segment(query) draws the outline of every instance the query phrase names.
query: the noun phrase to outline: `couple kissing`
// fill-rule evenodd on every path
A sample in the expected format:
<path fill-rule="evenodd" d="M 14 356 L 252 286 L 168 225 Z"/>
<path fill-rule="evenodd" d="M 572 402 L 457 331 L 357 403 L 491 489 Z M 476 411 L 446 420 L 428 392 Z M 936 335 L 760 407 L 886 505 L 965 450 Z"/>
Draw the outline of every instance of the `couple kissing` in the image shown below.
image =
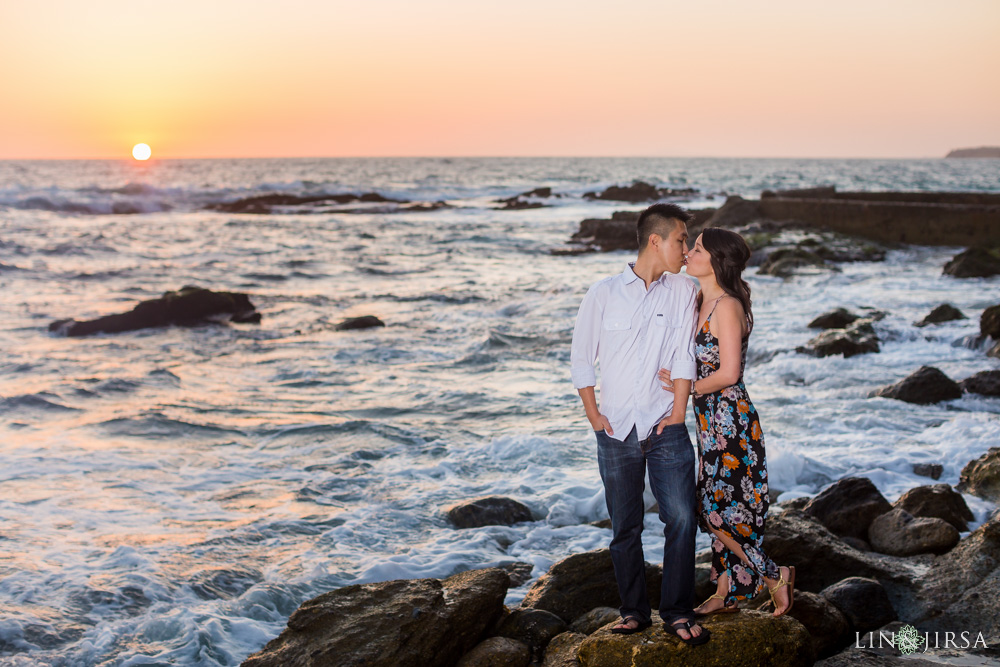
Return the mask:
<path fill-rule="evenodd" d="M 664 528 L 663 577 L 658 611 L 665 630 L 692 646 L 709 642 L 711 632 L 697 624 L 696 616 L 739 611 L 739 603 L 769 589 L 775 617 L 788 613 L 794 600 L 795 568 L 776 565 L 761 548 L 769 502 L 763 431 L 743 381 L 748 339 L 753 327 L 749 285 L 741 278 L 751 251 L 741 235 L 720 228 L 705 228 L 688 251 L 688 212 L 673 204 L 654 204 L 641 213 L 637 223 L 638 257 L 620 272 L 592 284 L 581 303 L 572 340 L 571 373 L 597 441 L 597 458 L 614 535 L 609 546 L 621 602 L 621 621 L 610 631 L 621 634 L 637 633 L 652 625 L 641 538 L 645 511 L 643 497 L 647 472 Z M 711 580 L 717 583 L 716 594 L 694 609 L 695 534 L 698 528 L 713 538 Z M 697 460 L 685 423 L 689 395 L 693 398 L 698 444 Z M 595 393 L 597 364 L 601 372 L 600 406 Z M 679 272 L 686 265 L 688 275 L 697 279 L 701 289 Z"/>

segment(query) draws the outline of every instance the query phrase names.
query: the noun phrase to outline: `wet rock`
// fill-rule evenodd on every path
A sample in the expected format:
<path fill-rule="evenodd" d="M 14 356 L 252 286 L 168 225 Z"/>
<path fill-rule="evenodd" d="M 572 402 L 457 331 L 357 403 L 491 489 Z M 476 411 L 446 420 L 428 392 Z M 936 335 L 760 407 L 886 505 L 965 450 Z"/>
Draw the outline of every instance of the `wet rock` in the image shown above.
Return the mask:
<path fill-rule="evenodd" d="M 815 663 L 813 667 L 940 667 L 940 663 L 911 657 L 903 658 L 866 648 L 852 647 Z"/>
<path fill-rule="evenodd" d="M 877 552 L 898 556 L 910 556 L 923 553 L 943 554 L 953 548 L 959 542 L 959 531 L 945 520 L 938 518 L 918 518 L 901 508 L 897 507 L 891 511 L 876 518 L 869 527 L 869 541 Z"/>
<path fill-rule="evenodd" d="M 219 323 L 227 320 L 240 323 L 255 323 L 261 321 L 261 316 L 249 299 L 248 294 L 229 292 L 216 292 L 196 286 L 184 286 L 180 290 L 165 292 L 161 298 L 139 302 L 130 312 L 101 317 L 91 321 L 59 320 L 49 325 L 49 331 L 73 337 L 84 336 L 100 333 L 116 333 L 141 329 L 171 326 L 197 326 L 212 323 Z"/>
<path fill-rule="evenodd" d="M 545 647 L 553 637 L 566 631 L 568 627 L 567 623 L 558 616 L 546 610 L 527 608 L 519 608 L 512 611 L 503 622 L 497 631 L 497 635 L 517 640 L 533 648 Z"/>
<path fill-rule="evenodd" d="M 808 324 L 808 328 L 829 329 L 843 329 L 862 317 L 859 315 L 853 314 L 844 308 L 837 308 L 817 317 Z"/>
<path fill-rule="evenodd" d="M 713 215 L 707 222 L 705 226 L 714 227 L 721 227 L 729 229 L 746 226 L 764 217 L 759 210 L 759 201 L 742 199 L 739 195 L 728 196 L 723 205 Z"/>
<path fill-rule="evenodd" d="M 652 201 L 669 197 L 682 197 L 697 194 L 697 189 L 681 189 L 659 188 L 643 181 L 635 180 L 630 186 L 610 186 L 600 193 L 588 192 L 582 196 L 586 199 L 613 201 L 622 201 L 634 203 Z"/>
<path fill-rule="evenodd" d="M 958 384 L 949 378 L 937 368 L 928 366 L 923 366 L 915 372 L 897 383 L 882 388 L 869 395 L 896 399 L 917 404 L 930 404 L 962 397 L 962 391 Z"/>
<path fill-rule="evenodd" d="M 836 649 L 842 646 L 847 642 L 849 630 L 849 622 L 840 610 L 825 598 L 818 594 L 807 591 L 796 590 L 794 603 L 792 608 L 788 613 L 802 624 L 811 635 L 814 652 L 817 656 L 829 655 Z"/>
<path fill-rule="evenodd" d="M 552 639 L 546 648 L 542 667 L 579 667 L 580 663 L 577 657 L 578 649 L 587 635 L 576 632 L 565 632 Z"/>
<path fill-rule="evenodd" d="M 367 315 L 365 316 L 355 317 L 346 319 L 337 324 L 334 328 L 337 331 L 359 330 L 364 329 L 380 327 L 386 327 L 385 323 L 376 316 Z"/>
<path fill-rule="evenodd" d="M 454 506 L 447 510 L 447 515 L 449 519 L 456 528 L 472 528 L 490 525 L 513 525 L 517 523 L 533 520 L 530 509 L 524 504 L 510 498 L 499 496 L 489 496 L 468 501 Z"/>
<path fill-rule="evenodd" d="M 914 326 L 923 327 L 932 324 L 958 320 L 967 319 L 965 315 L 959 310 L 950 304 L 946 303 L 936 307 L 920 321 L 914 323 Z"/>
<path fill-rule="evenodd" d="M 825 589 L 819 594 L 840 610 L 850 625 L 852 631 L 864 633 L 878 628 L 897 619 L 897 615 L 884 588 L 877 580 L 863 577 L 849 577 Z"/>
<path fill-rule="evenodd" d="M 530 664 L 531 656 L 529 647 L 519 641 L 504 637 L 491 637 L 481 642 L 459 660 L 455 667 L 526 667 Z"/>
<path fill-rule="evenodd" d="M 1000 341 L 998 341 L 991 349 L 987 351 L 987 356 L 996 358 L 1000 358 Z"/>
<path fill-rule="evenodd" d="M 960 382 L 959 385 L 963 391 L 988 396 L 1000 396 L 1000 370 L 989 370 L 982 371 Z"/>
<path fill-rule="evenodd" d="M 758 269 L 758 275 L 768 275 L 780 277 L 789 277 L 799 269 L 810 267 L 815 268 L 831 268 L 823 258 L 813 251 L 797 246 L 778 248 L 770 253 Z"/>
<path fill-rule="evenodd" d="M 863 539 L 868 539 L 868 528 L 875 518 L 890 511 L 892 507 L 869 479 L 864 477 L 848 477 L 837 481 L 824 489 L 805 506 L 804 512 L 816 519 L 835 534 Z"/>
<path fill-rule="evenodd" d="M 914 474 L 931 478 L 935 480 L 939 479 L 943 472 L 943 465 L 938 463 L 915 463 L 912 467 Z"/>
<path fill-rule="evenodd" d="M 977 459 L 970 462 L 963 468 L 957 490 L 995 502 L 1000 501 L 1000 447 L 993 447 Z"/>
<path fill-rule="evenodd" d="M 599 248 L 603 253 L 618 250 L 638 250 L 637 231 L 637 224 L 640 212 L 624 211 L 615 211 L 610 219 L 586 219 L 581 222 L 579 230 L 571 236 L 571 242 Z"/>
<path fill-rule="evenodd" d="M 990 337 L 996 340 L 1000 340 L 1000 305 L 994 305 L 985 309 L 980 318 L 980 330 L 982 335 Z"/>
<path fill-rule="evenodd" d="M 576 633 L 587 635 L 591 634 L 600 628 L 619 619 L 619 609 L 611 607 L 596 607 L 573 620 L 569 629 Z"/>
<path fill-rule="evenodd" d="M 593 551 L 574 554 L 556 563 L 532 585 L 522 603 L 521 607 L 544 609 L 552 612 L 567 622 L 571 622 L 596 606 L 618 607 L 620 600 L 609 549 L 600 549 Z M 662 572 L 660 568 L 646 563 L 646 574 L 647 592 L 652 609 L 658 608 Z"/>
<path fill-rule="evenodd" d="M 302 604 L 289 618 L 287 628 L 259 652 L 252 655 L 243 663 L 243 667 L 286 667 L 294 665 L 355 664 L 371 667 L 395 667 L 399 665 L 452 664 L 473 648 L 501 614 L 508 585 L 508 575 L 497 568 L 464 572 L 443 580 L 429 579 L 401 580 L 348 586 L 321 595 Z"/>
<path fill-rule="evenodd" d="M 239 199 L 232 202 L 210 204 L 206 209 L 232 213 L 259 214 L 270 214 L 277 208 L 282 208 L 327 205 L 339 205 L 358 202 L 365 203 L 406 203 L 407 200 L 386 198 L 376 193 L 366 193 L 358 195 L 349 193 L 328 195 L 329 194 L 301 196 L 289 194 L 276 193 Z"/>
<path fill-rule="evenodd" d="M 497 565 L 497 567 L 507 572 L 510 578 L 510 586 L 514 588 L 518 587 L 530 580 L 534 567 L 532 563 L 516 561 L 515 562 L 505 563 Z"/>
<path fill-rule="evenodd" d="M 843 329 L 830 329 L 813 338 L 806 345 L 795 348 L 799 353 L 822 357 L 840 354 L 846 358 L 868 353 L 876 353 L 880 350 L 878 337 L 869 318 L 857 320 Z"/>
<path fill-rule="evenodd" d="M 965 532 L 968 528 L 967 522 L 976 519 L 961 494 L 957 492 L 948 484 L 936 484 L 916 487 L 907 491 L 894 503 L 892 507 L 903 509 L 915 517 L 936 518 L 945 520 L 959 532 Z"/>
<path fill-rule="evenodd" d="M 1000 253 L 999 249 L 976 246 L 968 249 L 958 254 L 947 262 L 943 270 L 943 274 L 960 278 L 981 277 L 989 277 L 1000 273 Z"/>
<path fill-rule="evenodd" d="M 699 624 L 711 631 L 712 637 L 706 644 L 695 647 L 688 646 L 657 623 L 642 632 L 630 635 L 611 634 L 609 625 L 584 639 L 579 650 L 579 662 L 584 667 L 615 667 L 633 665 L 655 665 L 665 667 L 694 667 L 728 665 L 740 665 L 744 667 L 799 667 L 813 663 L 812 638 L 804 626 L 790 615 L 774 618 L 769 613 L 748 610 L 735 614 L 721 614 L 700 619 Z"/>
<path fill-rule="evenodd" d="M 507 210 L 517 210 L 539 208 L 547 206 L 547 204 L 537 201 L 529 201 L 533 199 L 546 199 L 554 196 L 550 187 L 541 187 L 530 191 L 522 193 L 510 198 L 497 200 L 496 203 L 503 204 L 502 209 Z"/>

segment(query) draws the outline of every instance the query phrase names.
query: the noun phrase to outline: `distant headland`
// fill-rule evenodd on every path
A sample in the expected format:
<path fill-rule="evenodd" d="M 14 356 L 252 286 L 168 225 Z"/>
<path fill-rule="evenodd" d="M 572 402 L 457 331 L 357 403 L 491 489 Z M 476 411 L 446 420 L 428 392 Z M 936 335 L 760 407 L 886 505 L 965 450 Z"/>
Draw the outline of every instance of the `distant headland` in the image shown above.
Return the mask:
<path fill-rule="evenodd" d="M 1000 158 L 1000 147 L 983 147 L 959 149 L 951 150 L 946 156 L 946 158 Z"/>

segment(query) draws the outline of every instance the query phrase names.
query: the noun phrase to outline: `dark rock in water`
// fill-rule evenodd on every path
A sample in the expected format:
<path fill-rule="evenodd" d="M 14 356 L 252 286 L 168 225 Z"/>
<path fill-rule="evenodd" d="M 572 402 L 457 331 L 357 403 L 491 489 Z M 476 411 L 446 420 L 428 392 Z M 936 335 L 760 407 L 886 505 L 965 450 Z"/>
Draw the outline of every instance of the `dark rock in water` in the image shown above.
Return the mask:
<path fill-rule="evenodd" d="M 1000 396 L 1000 370 L 989 370 L 977 373 L 959 382 L 959 385 L 964 391 L 989 396 Z"/>
<path fill-rule="evenodd" d="M 526 608 L 544 609 L 554 613 L 568 623 L 597 606 L 618 607 L 620 600 L 609 549 L 600 549 L 593 551 L 575 554 L 555 563 L 546 574 L 540 577 L 532 586 L 520 606 Z M 647 594 L 652 608 L 658 608 L 662 572 L 660 568 L 646 563 Z"/>
<path fill-rule="evenodd" d="M 607 624 L 618 620 L 619 616 L 619 609 L 611 607 L 597 607 L 576 618 L 570 625 L 570 630 L 585 635 L 591 634 Z"/>
<path fill-rule="evenodd" d="M 936 463 L 917 463 L 913 465 L 913 472 L 917 475 L 931 478 L 935 480 L 939 479 L 943 472 L 943 465 Z"/>
<path fill-rule="evenodd" d="M 869 528 L 869 541 L 877 552 L 898 556 L 910 556 L 923 553 L 941 554 L 950 551 L 959 541 L 959 531 L 952 525 L 943 519 L 937 518 L 917 518 L 899 506 L 891 511 L 875 518 Z"/>
<path fill-rule="evenodd" d="M 802 590 L 796 590 L 794 605 L 788 613 L 802 624 L 812 637 L 814 652 L 817 656 L 827 655 L 845 644 L 848 638 L 849 622 L 840 610 L 825 598 L 818 594 Z"/>
<path fill-rule="evenodd" d="M 849 577 L 825 589 L 819 594 L 837 607 L 847 619 L 853 631 L 864 633 L 878 628 L 897 619 L 897 615 L 883 586 L 875 579 L 859 577 Z"/>
<path fill-rule="evenodd" d="M 261 317 L 245 293 L 217 292 L 195 286 L 185 286 L 178 291 L 166 292 L 161 298 L 139 302 L 130 312 L 106 316 L 89 321 L 61 320 L 49 324 L 49 331 L 60 333 L 73 337 L 102 333 L 115 333 L 150 328 L 172 326 L 197 326 L 221 321 L 228 318 L 231 322 L 248 323 L 260 322 Z"/>
<path fill-rule="evenodd" d="M 664 630 L 660 622 L 643 631 L 630 635 L 612 634 L 610 624 L 583 640 L 578 653 L 580 663 L 583 667 L 652 666 L 715 667 L 719 666 L 774 667 L 800 667 L 813 664 L 812 639 L 805 627 L 790 615 L 775 618 L 768 612 L 744 610 L 736 614 L 720 614 L 697 619 L 699 624 L 711 632 L 711 639 L 705 644 L 695 647 L 688 646 L 677 637 Z"/>
<path fill-rule="evenodd" d="M 802 197 L 828 199 L 836 196 L 836 190 L 835 186 L 816 186 L 818 187 L 791 189 L 774 191 L 768 190 L 761 191 L 761 199 L 777 197 L 786 198 L 804 198 Z"/>
<path fill-rule="evenodd" d="M 854 314 L 843 308 L 837 308 L 831 311 L 820 315 L 813 320 L 808 324 L 808 328 L 829 329 L 843 329 L 857 320 L 862 316 Z"/>
<path fill-rule="evenodd" d="M 498 496 L 490 496 L 468 501 L 450 508 L 447 512 L 448 518 L 456 528 L 471 528 L 492 525 L 510 525 L 533 520 L 530 509 L 524 504 L 509 498 Z"/>
<path fill-rule="evenodd" d="M 464 572 L 442 580 L 431 579 L 401 580 L 348 586 L 326 593 L 304 603 L 290 616 L 286 629 L 259 652 L 247 658 L 242 667 L 287 667 L 297 665 L 364 665 L 368 667 L 397 667 L 401 665 L 451 665 L 474 647 L 501 615 L 508 584 L 507 574 L 497 568 Z"/>
<path fill-rule="evenodd" d="M 385 323 L 377 317 L 369 315 L 358 317 L 345 319 L 334 327 L 336 331 L 358 330 L 363 329 L 379 327 L 384 327 Z"/>
<path fill-rule="evenodd" d="M 580 646 L 587 635 L 576 632 L 567 631 L 553 638 L 546 648 L 542 667 L 580 667 L 580 663 L 577 657 Z"/>
<path fill-rule="evenodd" d="M 879 340 L 869 318 L 857 320 L 843 329 L 830 329 L 813 338 L 804 346 L 796 347 L 796 352 L 822 357 L 840 354 L 847 358 L 862 354 L 880 352 Z"/>
<path fill-rule="evenodd" d="M 758 275 L 770 275 L 780 277 L 789 277 L 798 269 L 808 267 L 831 268 L 824 259 L 816 253 L 798 246 L 777 249 L 770 253 L 758 269 Z"/>
<path fill-rule="evenodd" d="M 943 274 L 961 278 L 980 277 L 989 277 L 1000 273 L 1000 249 L 975 246 L 960 253 L 947 262 L 943 270 Z"/>
<path fill-rule="evenodd" d="M 581 222 L 579 230 L 570 238 L 572 242 L 596 246 L 603 252 L 618 250 L 638 250 L 637 231 L 637 223 L 640 212 L 622 211 L 615 211 L 610 220 L 602 219 L 586 219 Z"/>
<path fill-rule="evenodd" d="M 992 447 L 979 458 L 968 463 L 962 470 L 957 490 L 995 502 L 1000 501 L 1000 447 Z"/>
<path fill-rule="evenodd" d="M 512 611 L 502 623 L 496 633 L 499 636 L 515 639 L 533 648 L 545 647 L 553 637 L 567 630 L 568 626 L 566 622 L 558 616 L 548 611 L 540 609 L 520 608 Z"/>
<path fill-rule="evenodd" d="M 502 209 L 507 210 L 516 210 L 546 207 L 548 205 L 540 202 L 525 201 L 528 199 L 541 199 L 553 197 L 552 189 L 549 187 L 541 187 L 527 192 L 521 193 L 513 197 L 497 200 L 496 203 L 503 204 Z"/>
<path fill-rule="evenodd" d="M 622 201 L 636 203 L 671 197 L 691 196 L 698 192 L 694 189 L 681 189 L 659 188 L 645 182 L 637 180 L 628 186 L 610 186 L 600 193 L 588 192 L 582 196 L 586 199 L 592 199 L 610 201 Z"/>
<path fill-rule="evenodd" d="M 900 508 L 908 512 L 915 517 L 922 517 L 943 519 L 960 532 L 968 530 L 967 522 L 974 521 L 975 517 L 967 505 L 963 496 L 947 484 L 936 484 L 916 487 L 907 491 L 893 504 L 893 508 Z"/>
<path fill-rule="evenodd" d="M 968 318 L 959 310 L 950 304 L 945 303 L 934 308 L 931 312 L 918 322 L 914 323 L 915 326 L 922 327 L 932 324 L 964 319 Z"/>
<path fill-rule="evenodd" d="M 359 195 L 352 194 L 316 195 L 303 196 L 288 194 L 275 193 L 244 198 L 231 202 L 211 204 L 206 209 L 232 213 L 269 214 L 276 207 L 290 207 L 323 204 L 344 204 L 357 202 L 368 203 L 406 203 L 407 200 L 393 199 L 387 198 L 375 193 L 366 193 Z"/>
<path fill-rule="evenodd" d="M 709 227 L 721 227 L 730 229 L 747 225 L 764 217 L 760 212 L 758 201 L 746 200 L 738 195 L 728 196 L 725 202 L 705 224 Z"/>
<path fill-rule="evenodd" d="M 868 527 L 875 518 L 890 511 L 892 507 L 869 479 L 864 477 L 849 477 L 838 480 L 823 490 L 805 506 L 804 512 L 815 518 L 835 534 L 863 539 L 868 539 Z"/>
<path fill-rule="evenodd" d="M 990 337 L 996 340 L 1000 340 L 1000 305 L 994 305 L 985 309 L 980 318 L 980 329 L 981 335 Z"/>
<path fill-rule="evenodd" d="M 491 637 L 481 642 L 459 660 L 455 667 L 528 667 L 531 661 L 531 652 L 529 647 L 520 641 L 504 637 Z M 444 664 L 442 663 L 431 663 L 428 655 L 428 664 Z"/>
<path fill-rule="evenodd" d="M 870 395 L 891 398 L 917 404 L 930 404 L 962 397 L 962 391 L 958 384 L 949 378 L 936 367 L 924 366 L 898 383 L 881 388 Z"/>

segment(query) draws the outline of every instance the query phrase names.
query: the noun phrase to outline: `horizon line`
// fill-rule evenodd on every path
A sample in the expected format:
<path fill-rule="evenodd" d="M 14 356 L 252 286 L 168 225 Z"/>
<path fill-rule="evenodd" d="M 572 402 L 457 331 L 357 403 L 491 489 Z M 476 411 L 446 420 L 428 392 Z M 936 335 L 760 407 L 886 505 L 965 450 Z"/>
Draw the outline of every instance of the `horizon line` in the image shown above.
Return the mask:
<path fill-rule="evenodd" d="M 203 156 L 197 157 L 179 156 L 158 158 L 154 157 L 144 161 L 135 160 L 131 155 L 115 157 L 0 157 L 0 162 L 51 161 L 125 161 L 139 164 L 166 161 L 193 160 L 265 160 L 270 159 L 301 160 L 318 159 L 322 160 L 387 159 L 457 159 L 461 160 L 474 159 L 736 159 L 759 160 L 767 159 L 786 160 L 891 160 L 1000 159 L 985 157 L 957 157 L 949 158 L 944 155 L 928 156 L 823 156 L 765 155 L 749 156 L 727 155 L 339 155 L 314 156 L 298 155 L 221 156 Z"/>

